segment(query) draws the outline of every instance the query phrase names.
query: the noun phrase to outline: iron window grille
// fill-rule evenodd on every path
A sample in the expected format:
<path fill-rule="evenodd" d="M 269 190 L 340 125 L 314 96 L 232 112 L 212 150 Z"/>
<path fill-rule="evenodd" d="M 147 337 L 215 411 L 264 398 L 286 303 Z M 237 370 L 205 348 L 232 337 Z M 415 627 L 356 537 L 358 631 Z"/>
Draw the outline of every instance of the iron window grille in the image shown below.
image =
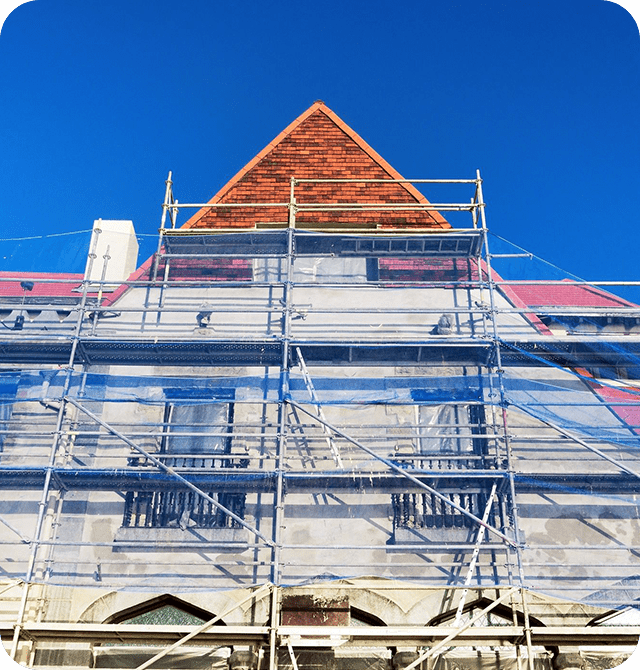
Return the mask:
<path fill-rule="evenodd" d="M 164 411 L 163 432 L 157 457 L 167 466 L 186 473 L 191 470 L 215 470 L 247 467 L 247 460 L 232 457 L 233 403 L 213 403 L 181 404 L 167 403 Z M 234 519 L 201 496 L 190 490 L 177 488 L 149 491 L 130 491 L 126 493 L 123 527 L 187 528 L 235 528 L 241 526 Z M 242 493 L 205 490 L 209 496 L 241 518 L 244 517 L 246 495 Z M 147 465 L 144 458 L 131 458 L 129 463 L 136 466 Z"/>
<path fill-rule="evenodd" d="M 420 471 L 471 470 L 495 466 L 495 458 L 490 458 L 484 407 L 479 405 L 444 404 L 415 406 L 418 423 L 416 445 L 413 454 L 397 457 L 398 464 L 406 468 Z M 462 529 L 475 527 L 477 522 L 429 492 L 392 494 L 393 526 L 394 533 L 399 529 Z M 487 505 L 489 492 L 482 487 L 461 485 L 455 490 L 438 490 L 441 494 L 466 511 L 481 518 Z M 501 496 L 496 496 L 489 515 L 489 524 L 502 529 L 506 524 L 507 517 Z"/>

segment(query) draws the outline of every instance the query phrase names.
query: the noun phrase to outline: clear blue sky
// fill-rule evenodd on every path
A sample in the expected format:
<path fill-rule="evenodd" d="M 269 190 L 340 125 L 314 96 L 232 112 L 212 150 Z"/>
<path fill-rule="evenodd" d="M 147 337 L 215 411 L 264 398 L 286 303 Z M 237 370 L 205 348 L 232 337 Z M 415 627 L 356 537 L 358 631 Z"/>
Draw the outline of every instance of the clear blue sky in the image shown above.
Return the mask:
<path fill-rule="evenodd" d="M 618 5 L 601 0 L 486 1 L 407 0 L 400 2 L 329 0 L 317 2 L 118 0 L 37 0 L 17 8 L 7 20 L 0 35 L 0 167 L 2 195 L 0 237 L 88 229 L 96 217 L 133 219 L 139 233 L 156 233 L 167 171 L 174 172 L 176 196 L 182 201 L 205 201 L 315 99 L 322 99 L 406 177 L 471 177 L 481 168 L 490 229 L 585 279 L 640 279 L 638 257 L 640 214 L 640 37 L 634 19 Z"/>

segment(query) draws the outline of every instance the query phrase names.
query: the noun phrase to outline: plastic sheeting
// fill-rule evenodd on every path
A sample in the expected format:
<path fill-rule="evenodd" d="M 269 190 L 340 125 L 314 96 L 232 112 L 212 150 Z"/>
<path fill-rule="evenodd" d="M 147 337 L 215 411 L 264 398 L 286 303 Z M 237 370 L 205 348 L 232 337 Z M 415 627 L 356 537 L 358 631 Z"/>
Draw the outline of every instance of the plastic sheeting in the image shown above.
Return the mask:
<path fill-rule="evenodd" d="M 65 232 L 42 236 L 0 238 L 0 271 L 33 272 L 84 273 L 90 248 L 92 232 L 90 229 Z M 144 260 L 157 249 L 157 234 L 137 234 L 139 246 L 139 258 Z"/>
<path fill-rule="evenodd" d="M 338 405 L 437 405 L 467 403 L 500 404 L 498 382 L 487 375 L 470 376 L 386 377 L 313 377 L 314 400 L 302 375 L 291 372 L 287 397 L 283 395 L 280 375 L 221 377 L 155 377 L 72 373 L 66 395 L 84 402 L 133 402 L 150 405 L 193 405 L 199 403 L 258 402 L 277 403 L 287 398 L 301 404 Z M 579 374 L 549 375 L 537 380 L 511 370 L 502 375 L 506 405 L 520 409 L 531 416 L 569 431 L 581 437 L 640 449 L 639 418 L 640 391 L 630 387 L 618 388 Z M 15 371 L 0 374 L 0 405 L 9 405 L 17 401 L 59 401 L 63 396 L 67 372 L 60 369 L 41 371 Z M 601 389 L 605 389 L 618 392 L 609 398 Z M 425 419 L 423 431 L 428 429 L 429 419 Z"/>
<path fill-rule="evenodd" d="M 198 407 L 215 405 L 213 424 L 226 424 L 229 404 L 248 406 L 242 420 L 233 426 L 236 473 L 192 472 L 188 475 L 205 486 L 227 485 L 226 475 L 254 495 L 247 504 L 247 519 L 266 533 L 275 525 L 273 515 L 278 433 L 276 408 L 289 400 L 310 410 L 311 415 L 290 421 L 286 459 L 288 485 L 305 478 L 308 489 L 287 490 L 281 576 L 285 584 L 367 574 L 449 585 L 463 582 L 470 552 L 478 536 L 477 523 L 459 523 L 461 517 L 435 505 L 427 492 L 396 493 L 406 484 L 397 468 L 442 468 L 451 479 L 441 487 L 453 502 L 472 504 L 481 516 L 489 489 L 483 483 L 501 480 L 501 518 L 509 518 L 502 436 L 469 434 L 468 408 L 481 405 L 494 416 L 490 428 L 499 426 L 503 406 L 515 420 L 517 463 L 544 467 L 552 476 L 586 460 L 579 445 L 568 451 L 571 437 L 621 450 L 630 450 L 630 466 L 635 467 L 640 440 L 639 391 L 623 383 L 600 380 L 607 371 L 576 372 L 552 363 L 557 343 L 550 337 L 545 359 L 522 347 L 514 352 L 533 367 L 509 368 L 499 374 L 457 374 L 461 368 L 433 368 L 421 376 L 417 368 L 376 371 L 335 366 L 332 372 L 311 370 L 312 389 L 300 371 L 208 377 L 72 373 L 65 369 L 6 371 L 0 375 L 0 444 L 8 431 L 21 440 L 18 470 L 31 488 L 4 502 L 1 511 L 25 533 L 27 543 L 2 527 L 12 575 L 24 576 L 39 493 L 28 478 L 43 475 L 55 433 L 55 404 L 67 396 L 95 411 L 154 454 L 159 454 L 166 427 L 161 408 L 171 405 L 185 435 L 193 432 L 208 452 L 219 452 L 225 436 L 198 434 Z M 63 584 L 96 584 L 120 588 L 227 588 L 230 583 L 248 585 L 271 579 L 271 550 L 243 528 L 154 527 L 150 521 L 155 504 L 180 512 L 188 504 L 170 489 L 175 481 L 79 412 L 66 423 L 53 483 L 60 473 L 97 480 L 123 475 L 112 487 L 65 491 L 60 524 L 50 545 L 40 547 L 41 562 L 52 558 L 34 579 Z M 545 488 L 532 502 L 530 486 L 520 507 L 525 524 L 525 572 L 535 588 L 585 601 L 596 592 L 613 605 L 636 598 L 637 589 L 632 580 L 638 544 L 632 495 L 593 493 L 584 482 L 601 474 L 596 468 L 584 473 L 581 486 L 536 476 L 540 471 L 514 468 L 513 480 Z M 293 279 L 300 283 L 372 283 L 370 257 L 296 258 Z M 516 569 L 506 547 L 493 536 L 486 538 L 492 553 L 481 551 L 476 573 L 483 584 L 508 583 Z M 566 274 L 535 259 L 493 259 L 502 277 L 565 279 Z M 493 440 L 497 456 L 483 482 L 459 465 L 475 467 L 474 440 Z M 123 523 L 123 495 L 117 485 L 135 478 L 136 504 L 146 525 L 132 528 Z M 581 344 L 631 368 L 639 362 L 629 349 L 594 337 L 593 344 Z M 387 268 L 378 281 L 417 281 L 412 271 L 432 271 L 409 259 Z M 266 259 L 252 264 L 253 281 L 282 281 L 282 262 Z M 315 413 L 374 450 L 378 460 L 313 421 Z M 401 529 L 391 498 L 402 496 L 405 509 L 418 510 Z M 28 415 L 33 406 L 44 416 L 39 440 L 27 433 L 37 428 Z M 89 239 L 78 244 L 82 261 L 73 268 L 65 258 L 65 271 L 83 271 Z M 32 264 L 16 263 L 20 270 L 45 270 L 28 242 Z M 575 496 L 565 510 L 552 496 L 556 492 Z M 9 472 L 12 457 L 7 447 L 0 460 L 0 466 Z M 493 254 L 519 251 L 495 241 Z M 570 551 L 581 543 L 588 548 L 578 560 Z M 444 264 L 433 281 L 451 280 Z M 527 434 L 536 430 L 546 451 Z M 179 467 L 193 464 L 182 453 Z M 165 504 L 160 498 L 166 492 L 175 497 Z M 3 252 L 8 260 L 16 255 L 5 246 Z M 389 331 L 402 327 L 390 318 Z M 484 335 L 479 343 L 492 345 Z"/>

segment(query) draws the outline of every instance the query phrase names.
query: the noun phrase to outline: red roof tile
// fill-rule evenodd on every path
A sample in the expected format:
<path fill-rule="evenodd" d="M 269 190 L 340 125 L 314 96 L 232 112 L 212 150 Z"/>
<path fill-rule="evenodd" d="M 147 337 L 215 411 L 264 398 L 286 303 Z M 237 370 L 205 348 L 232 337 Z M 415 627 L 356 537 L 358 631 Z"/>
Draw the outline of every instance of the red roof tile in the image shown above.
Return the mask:
<path fill-rule="evenodd" d="M 507 285 L 508 290 L 513 293 L 528 307 L 622 307 L 637 306 L 632 303 L 598 288 L 578 283 L 566 278 L 563 284 L 544 285 L 540 284 L 519 284 Z"/>
<path fill-rule="evenodd" d="M 36 297 L 40 298 L 53 297 L 69 297 L 80 298 L 81 293 L 77 290 L 84 278 L 83 274 L 61 273 L 49 273 L 15 272 L 0 272 L 0 297 L 22 297 L 26 295 L 27 299 Z M 31 291 L 25 291 L 21 285 L 21 281 L 29 281 L 34 283 Z"/>
<path fill-rule="evenodd" d="M 640 406 L 638 403 L 638 397 L 639 389 L 636 387 L 616 388 L 598 383 L 590 372 L 583 368 L 577 368 L 576 370 L 581 376 L 593 379 L 593 381 L 586 380 L 593 392 L 609 404 L 610 411 L 620 418 L 622 421 L 628 425 L 630 431 L 636 434 L 640 434 Z"/>

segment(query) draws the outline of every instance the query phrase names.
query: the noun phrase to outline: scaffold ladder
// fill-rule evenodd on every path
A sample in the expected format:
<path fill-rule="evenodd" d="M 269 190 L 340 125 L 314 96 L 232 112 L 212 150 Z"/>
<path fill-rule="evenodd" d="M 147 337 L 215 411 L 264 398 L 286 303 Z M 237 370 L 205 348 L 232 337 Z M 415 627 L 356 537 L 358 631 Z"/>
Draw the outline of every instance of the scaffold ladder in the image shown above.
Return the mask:
<path fill-rule="evenodd" d="M 327 422 L 321 406 L 303 357 L 300 348 L 296 346 L 296 353 L 298 361 L 307 390 L 316 408 L 317 415 L 323 422 Z M 342 460 L 337 446 L 329 430 L 323 423 L 321 425 L 327 445 L 331 453 L 336 466 L 342 469 L 344 468 Z"/>

